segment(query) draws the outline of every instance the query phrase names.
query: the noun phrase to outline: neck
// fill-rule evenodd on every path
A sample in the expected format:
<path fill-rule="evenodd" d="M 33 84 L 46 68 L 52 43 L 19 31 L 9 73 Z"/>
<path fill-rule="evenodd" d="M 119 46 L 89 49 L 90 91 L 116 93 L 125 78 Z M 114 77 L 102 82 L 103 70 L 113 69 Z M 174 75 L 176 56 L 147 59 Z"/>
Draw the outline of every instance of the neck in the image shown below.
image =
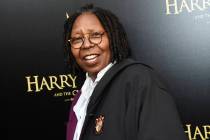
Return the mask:
<path fill-rule="evenodd" d="M 97 73 L 88 73 L 89 76 L 92 80 L 94 82 L 97 76 Z"/>

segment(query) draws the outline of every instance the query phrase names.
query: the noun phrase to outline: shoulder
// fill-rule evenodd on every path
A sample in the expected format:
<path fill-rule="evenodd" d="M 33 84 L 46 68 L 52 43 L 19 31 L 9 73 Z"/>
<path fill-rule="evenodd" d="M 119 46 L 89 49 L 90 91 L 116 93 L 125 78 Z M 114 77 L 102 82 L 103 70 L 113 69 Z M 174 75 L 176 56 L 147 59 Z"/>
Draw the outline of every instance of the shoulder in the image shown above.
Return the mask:
<path fill-rule="evenodd" d="M 137 76 L 150 77 L 150 76 L 154 71 L 154 69 L 150 66 L 141 62 L 131 59 L 125 59 L 125 60 L 121 62 L 118 64 L 116 64 L 116 68 L 121 67 L 121 71 L 120 69 L 119 73 L 124 74 L 131 76 L 134 75 L 132 76 Z"/>
<path fill-rule="evenodd" d="M 162 88 L 166 88 L 165 87 L 161 81 L 159 76 L 155 70 L 155 69 L 148 65 L 138 61 L 131 59 L 126 59 L 122 62 L 119 63 L 125 63 L 123 64 L 117 64 L 116 63 L 116 67 L 118 67 L 121 65 L 123 65 L 123 68 L 118 72 L 117 77 L 122 78 L 126 81 L 130 82 L 132 81 L 142 84 L 146 86 L 146 85 L 155 84 Z"/>

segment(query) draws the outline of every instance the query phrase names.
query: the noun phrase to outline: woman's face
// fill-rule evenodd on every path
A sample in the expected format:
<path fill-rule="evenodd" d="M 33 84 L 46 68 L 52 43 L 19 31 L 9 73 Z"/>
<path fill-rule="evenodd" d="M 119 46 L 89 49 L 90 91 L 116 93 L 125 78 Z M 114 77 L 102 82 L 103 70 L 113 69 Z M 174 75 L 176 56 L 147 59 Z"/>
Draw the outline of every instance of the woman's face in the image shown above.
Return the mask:
<path fill-rule="evenodd" d="M 71 47 L 71 51 L 77 62 L 82 69 L 87 72 L 92 77 L 96 78 L 97 73 L 109 64 L 111 59 L 111 55 L 109 45 L 109 40 L 107 34 L 105 30 L 98 19 L 94 14 L 86 12 L 77 17 L 73 25 L 71 35 L 71 39 L 77 40 L 78 39 L 84 38 L 83 43 L 79 49 L 72 46 Z M 99 36 L 103 33 L 101 42 L 98 44 L 94 44 L 89 41 L 89 38 L 95 39 L 95 35 L 97 38 Z"/>

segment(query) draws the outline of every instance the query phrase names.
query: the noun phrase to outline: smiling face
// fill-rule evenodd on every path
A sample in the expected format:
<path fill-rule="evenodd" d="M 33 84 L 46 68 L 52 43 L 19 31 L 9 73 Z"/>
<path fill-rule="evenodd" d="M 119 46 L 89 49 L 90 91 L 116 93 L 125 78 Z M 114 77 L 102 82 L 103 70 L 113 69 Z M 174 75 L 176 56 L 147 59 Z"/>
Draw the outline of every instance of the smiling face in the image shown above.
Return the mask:
<path fill-rule="evenodd" d="M 87 72 L 91 77 L 96 78 L 97 74 L 101 70 L 109 64 L 111 59 L 111 54 L 109 46 L 109 40 L 107 34 L 105 30 L 98 19 L 94 14 L 86 12 L 77 17 L 73 25 L 71 34 L 71 38 L 75 40 L 75 39 L 84 38 L 83 43 L 79 49 L 72 46 L 71 47 L 71 51 L 77 62 L 82 69 Z M 103 33 L 101 42 L 98 44 L 94 44 L 89 41 L 90 38 L 94 39 L 98 39 L 94 36 L 98 37 L 98 34 L 102 34 Z"/>

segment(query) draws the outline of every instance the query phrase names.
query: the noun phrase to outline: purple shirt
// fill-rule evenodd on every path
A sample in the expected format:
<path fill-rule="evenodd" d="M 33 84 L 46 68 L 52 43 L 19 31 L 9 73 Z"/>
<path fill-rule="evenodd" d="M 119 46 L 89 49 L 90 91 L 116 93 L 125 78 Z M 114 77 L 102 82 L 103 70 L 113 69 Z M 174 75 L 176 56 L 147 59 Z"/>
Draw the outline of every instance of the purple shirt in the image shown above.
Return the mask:
<path fill-rule="evenodd" d="M 77 120 L 74 110 L 73 112 L 73 108 L 79 98 L 81 94 L 81 93 L 80 89 L 77 94 L 75 96 L 73 101 L 71 105 L 69 116 L 69 120 L 67 124 L 67 133 L 66 131 L 67 136 L 67 140 L 73 140 L 75 129 L 77 124 Z"/>

